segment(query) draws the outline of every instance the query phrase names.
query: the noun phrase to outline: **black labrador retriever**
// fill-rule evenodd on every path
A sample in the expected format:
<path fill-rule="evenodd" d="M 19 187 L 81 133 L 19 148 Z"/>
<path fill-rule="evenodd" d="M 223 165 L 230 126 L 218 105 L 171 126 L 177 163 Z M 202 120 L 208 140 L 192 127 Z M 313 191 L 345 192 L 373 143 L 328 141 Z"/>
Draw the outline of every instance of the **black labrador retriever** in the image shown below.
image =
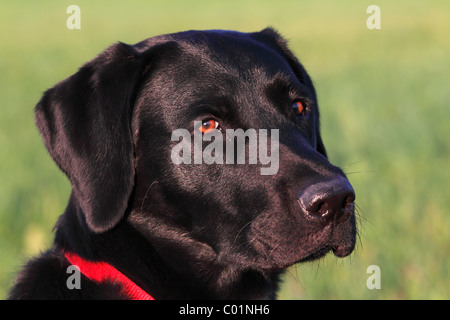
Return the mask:
<path fill-rule="evenodd" d="M 37 127 L 51 156 L 72 183 L 72 192 L 66 209 L 55 226 L 54 247 L 26 264 L 9 295 L 9 299 L 272 299 L 276 297 L 280 276 L 286 268 L 296 263 L 319 258 L 331 251 L 338 257 L 349 256 L 355 245 L 354 191 L 342 170 L 329 163 L 319 132 L 319 114 L 315 90 L 308 74 L 276 31 L 266 29 L 260 32 L 246 33 L 227 31 L 190 31 L 150 38 L 132 46 L 121 43 L 114 44 L 84 66 L 76 73 L 45 93 L 35 109 Z M 208 154 L 214 161 L 194 155 L 205 150 L 214 142 L 215 149 Z M 261 149 L 251 164 L 251 147 L 256 145 Z M 246 134 L 242 137 L 230 134 L 239 129 Z M 262 162 L 269 154 L 274 163 Z M 233 161 L 244 154 L 244 161 Z"/>

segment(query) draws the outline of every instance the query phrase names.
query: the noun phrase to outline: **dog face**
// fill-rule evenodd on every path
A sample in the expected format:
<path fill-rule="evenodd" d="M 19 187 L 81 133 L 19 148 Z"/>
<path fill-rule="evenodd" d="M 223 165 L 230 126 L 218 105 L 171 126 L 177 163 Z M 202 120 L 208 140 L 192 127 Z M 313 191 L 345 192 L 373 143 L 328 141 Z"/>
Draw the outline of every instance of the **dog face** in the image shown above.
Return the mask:
<path fill-rule="evenodd" d="M 84 214 L 78 218 L 94 233 L 106 232 L 121 223 L 129 223 L 157 249 L 167 264 L 179 269 L 233 265 L 243 270 L 252 269 L 268 271 L 281 270 L 297 262 L 320 257 L 331 250 L 339 257 L 351 254 L 355 243 L 354 191 L 342 171 L 329 163 L 320 135 L 318 104 L 312 81 L 279 35 L 269 28 L 261 32 L 248 34 L 224 31 L 194 31 L 152 38 L 132 46 L 116 44 L 82 67 L 79 72 L 48 91 L 36 108 L 36 122 L 51 155 L 71 181 L 74 195 Z M 222 163 L 193 162 L 176 164 L 172 156 L 180 141 L 172 139 L 173 133 L 180 128 L 189 134 L 183 140 L 202 138 L 201 142 L 188 149 L 190 159 L 195 159 L 195 147 L 203 151 L 209 146 L 204 136 L 214 135 L 214 141 L 225 150 Z M 257 141 L 259 148 L 267 148 L 275 163 L 270 174 L 261 174 L 268 164 L 225 161 L 231 151 L 234 161 L 238 153 L 237 143 L 227 149 L 227 143 L 237 141 L 228 133 L 236 129 L 254 130 L 253 140 L 248 136 L 241 151 L 248 160 L 251 156 L 251 144 Z"/>

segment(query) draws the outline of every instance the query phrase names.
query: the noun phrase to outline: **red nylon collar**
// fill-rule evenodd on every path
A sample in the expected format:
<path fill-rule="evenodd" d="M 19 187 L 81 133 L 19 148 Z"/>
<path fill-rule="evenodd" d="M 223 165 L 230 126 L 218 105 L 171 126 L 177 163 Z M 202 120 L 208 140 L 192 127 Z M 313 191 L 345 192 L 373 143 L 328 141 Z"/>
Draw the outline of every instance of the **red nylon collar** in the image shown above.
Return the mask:
<path fill-rule="evenodd" d="M 73 265 L 77 265 L 81 273 L 92 281 L 101 282 L 108 281 L 108 280 L 120 283 L 125 294 L 132 300 L 155 300 L 154 298 L 142 289 L 127 277 L 111 265 L 105 262 L 94 262 L 85 260 L 76 254 L 71 252 L 64 251 L 65 258 Z"/>

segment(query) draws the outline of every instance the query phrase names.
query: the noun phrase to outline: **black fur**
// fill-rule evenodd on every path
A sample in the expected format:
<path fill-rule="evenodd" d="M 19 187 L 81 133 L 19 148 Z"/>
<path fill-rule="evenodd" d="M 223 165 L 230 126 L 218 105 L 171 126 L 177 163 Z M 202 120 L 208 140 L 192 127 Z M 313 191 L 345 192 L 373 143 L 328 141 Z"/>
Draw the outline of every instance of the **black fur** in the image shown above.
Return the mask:
<path fill-rule="evenodd" d="M 288 267 L 297 262 L 321 257 L 332 249 L 337 256 L 346 256 L 353 250 L 356 231 L 353 210 L 354 194 L 342 171 L 328 162 L 320 134 L 317 98 L 311 79 L 280 36 L 270 28 L 256 33 L 243 33 L 227 31 L 191 31 L 151 38 L 132 46 L 121 43 L 114 44 L 84 66 L 75 74 L 46 92 L 36 107 L 36 123 L 51 156 L 72 183 L 72 192 L 67 208 L 57 223 L 54 247 L 25 266 L 9 295 L 9 299 L 126 299 L 114 279 L 106 283 L 96 283 L 82 276 L 80 289 L 68 289 L 66 285 L 68 261 L 63 256 L 62 249 L 73 251 L 88 260 L 109 262 L 156 299 L 272 299 L 276 297 L 279 275 Z M 213 118 L 219 122 L 224 133 L 226 128 L 280 129 L 279 171 L 273 175 L 260 175 L 261 165 L 175 164 L 171 161 L 171 133 L 178 128 L 193 130 L 193 121 Z M 298 118 L 292 111 L 293 101 L 302 101 L 308 108 L 309 114 Z"/>

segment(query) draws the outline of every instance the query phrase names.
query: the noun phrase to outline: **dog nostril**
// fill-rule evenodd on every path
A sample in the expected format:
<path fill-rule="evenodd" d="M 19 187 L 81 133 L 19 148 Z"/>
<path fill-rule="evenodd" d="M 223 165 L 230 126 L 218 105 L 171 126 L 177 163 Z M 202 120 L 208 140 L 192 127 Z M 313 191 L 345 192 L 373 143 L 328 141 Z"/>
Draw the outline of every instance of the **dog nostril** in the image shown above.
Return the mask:
<path fill-rule="evenodd" d="M 354 205 L 355 195 L 352 187 L 346 180 L 340 179 L 326 183 L 321 183 L 308 187 L 299 198 L 300 204 L 306 214 L 312 217 L 324 219 L 326 221 L 333 219 L 337 222 L 343 221 L 349 218 L 354 211 Z"/>
<path fill-rule="evenodd" d="M 350 195 L 334 194 L 335 195 L 326 196 L 311 204 L 306 210 L 308 214 L 316 217 L 327 218 L 331 218 L 337 216 L 338 219 L 342 216 L 348 217 L 346 216 L 353 211 L 354 205 L 354 196 Z"/>
<path fill-rule="evenodd" d="M 318 204 L 317 208 L 319 209 L 315 210 L 310 210 L 309 212 L 313 213 L 315 215 L 320 216 L 324 216 L 328 213 L 329 207 L 328 203 L 327 202 L 323 202 L 319 204 Z"/>
<path fill-rule="evenodd" d="M 345 198 L 345 202 L 343 204 L 342 209 L 343 207 L 344 212 L 346 212 L 350 211 L 354 209 L 354 203 L 355 197 L 353 193 L 352 195 L 350 195 Z"/>

